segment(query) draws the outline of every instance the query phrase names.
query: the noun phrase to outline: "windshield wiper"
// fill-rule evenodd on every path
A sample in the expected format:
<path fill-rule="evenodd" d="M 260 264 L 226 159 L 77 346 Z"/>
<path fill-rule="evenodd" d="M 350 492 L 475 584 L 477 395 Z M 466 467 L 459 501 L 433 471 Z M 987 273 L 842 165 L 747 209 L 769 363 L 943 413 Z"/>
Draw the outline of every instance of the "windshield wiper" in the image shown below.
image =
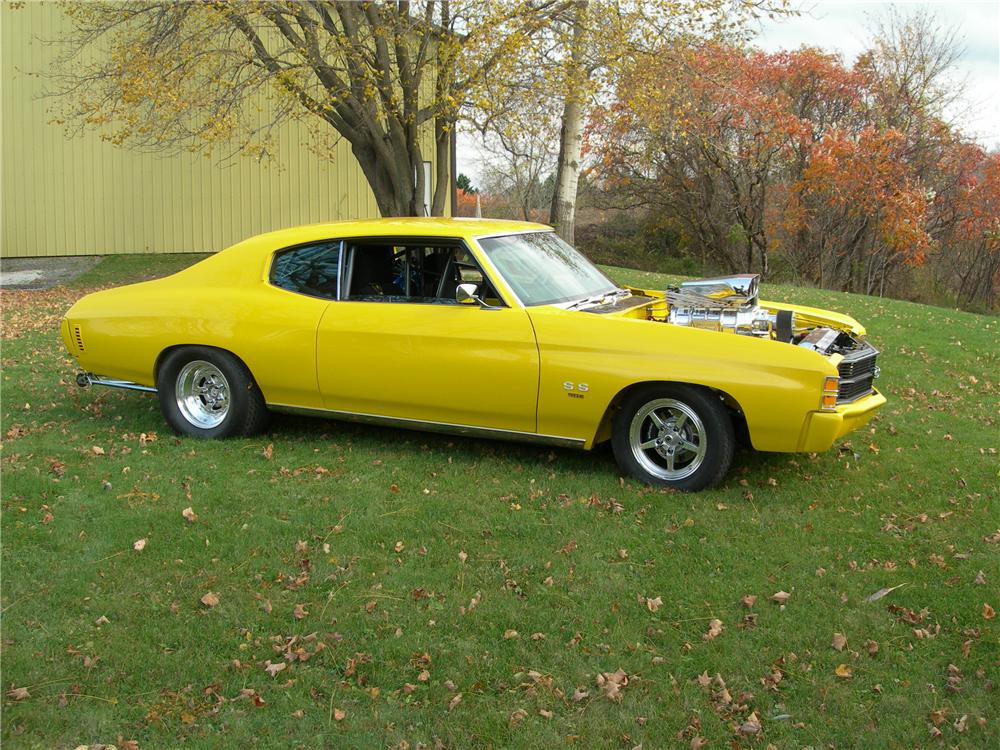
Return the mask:
<path fill-rule="evenodd" d="M 617 289 L 587 297 L 572 303 L 564 309 L 569 310 L 576 309 L 589 304 L 601 304 L 611 297 L 617 297 L 623 295 L 627 296 L 631 293 L 625 289 Z"/>

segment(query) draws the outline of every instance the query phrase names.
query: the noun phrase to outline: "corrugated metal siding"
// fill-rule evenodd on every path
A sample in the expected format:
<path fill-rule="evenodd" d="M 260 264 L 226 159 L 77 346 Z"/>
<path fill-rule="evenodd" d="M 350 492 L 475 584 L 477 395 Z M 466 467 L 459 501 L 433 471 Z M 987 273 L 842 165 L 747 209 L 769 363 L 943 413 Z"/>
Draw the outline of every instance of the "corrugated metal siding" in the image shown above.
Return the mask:
<path fill-rule="evenodd" d="M 307 147 L 309 132 L 304 124 L 287 124 L 277 133 L 278 159 L 264 164 L 242 156 L 224 162 L 198 154 L 165 155 L 130 151 L 105 143 L 93 130 L 68 140 L 62 127 L 49 123 L 52 100 L 41 97 L 47 83 L 35 73 L 47 71 L 55 50 L 41 40 L 56 38 L 67 21 L 55 3 L 29 3 L 12 11 L 4 1 L 0 6 L 0 63 L 2 75 L 2 152 L 2 241 L 0 253 L 3 257 L 137 253 L 204 252 L 217 250 L 260 232 L 306 223 L 378 216 L 377 208 L 371 191 L 345 140 L 337 142 L 333 160 L 321 159 Z M 423 134 L 422 145 L 427 159 L 434 160 L 433 135 L 429 127 Z"/>

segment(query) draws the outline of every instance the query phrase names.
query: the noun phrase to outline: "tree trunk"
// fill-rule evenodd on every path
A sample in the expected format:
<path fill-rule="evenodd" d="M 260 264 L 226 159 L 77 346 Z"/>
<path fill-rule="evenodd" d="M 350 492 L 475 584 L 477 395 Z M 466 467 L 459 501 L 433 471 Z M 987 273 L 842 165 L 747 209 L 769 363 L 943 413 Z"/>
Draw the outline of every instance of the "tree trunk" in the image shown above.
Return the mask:
<path fill-rule="evenodd" d="M 570 58 L 561 127 L 559 154 L 549 221 L 555 228 L 560 237 L 570 244 L 574 243 L 576 201 L 582 152 L 583 102 L 583 91 L 586 80 L 583 57 L 585 41 L 585 17 L 588 3 L 584 0 L 578 0 L 574 12 Z"/>

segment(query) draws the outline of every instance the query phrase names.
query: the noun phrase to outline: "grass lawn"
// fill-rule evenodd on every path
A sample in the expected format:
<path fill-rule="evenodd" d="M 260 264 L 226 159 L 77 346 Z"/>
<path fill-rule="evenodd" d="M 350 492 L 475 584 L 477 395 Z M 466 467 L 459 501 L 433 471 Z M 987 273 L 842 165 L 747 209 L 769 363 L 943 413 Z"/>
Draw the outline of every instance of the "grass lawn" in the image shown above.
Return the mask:
<path fill-rule="evenodd" d="M 740 453 L 724 486 L 689 496 L 621 480 L 607 448 L 590 454 L 283 417 L 261 438 L 213 443 L 178 439 L 167 432 L 152 394 L 78 388 L 57 331 L 61 314 L 85 288 L 168 271 L 188 258 L 109 258 L 70 289 L 2 293 L 2 740 L 5 748 L 71 748 L 96 742 L 148 748 L 530 747 L 975 748 L 1000 747 L 1000 619 L 1000 460 L 1000 319 L 874 298 L 766 285 L 763 296 L 843 310 L 862 320 L 883 352 L 881 386 L 890 401 L 873 423 L 822 456 Z M 661 287 L 665 277 L 614 269 L 618 280 Z M 875 602 L 865 598 L 886 587 L 898 587 Z"/>

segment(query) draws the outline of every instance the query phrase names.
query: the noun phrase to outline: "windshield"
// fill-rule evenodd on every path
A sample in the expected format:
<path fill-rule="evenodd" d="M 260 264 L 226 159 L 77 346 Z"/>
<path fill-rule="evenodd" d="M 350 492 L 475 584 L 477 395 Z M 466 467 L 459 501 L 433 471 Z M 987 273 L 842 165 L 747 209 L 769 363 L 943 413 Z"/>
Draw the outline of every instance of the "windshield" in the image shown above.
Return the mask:
<path fill-rule="evenodd" d="M 533 232 L 479 239 L 478 242 L 496 268 L 525 306 L 532 306 L 561 303 L 612 292 L 617 289 L 616 285 L 581 254 L 552 232 Z"/>

